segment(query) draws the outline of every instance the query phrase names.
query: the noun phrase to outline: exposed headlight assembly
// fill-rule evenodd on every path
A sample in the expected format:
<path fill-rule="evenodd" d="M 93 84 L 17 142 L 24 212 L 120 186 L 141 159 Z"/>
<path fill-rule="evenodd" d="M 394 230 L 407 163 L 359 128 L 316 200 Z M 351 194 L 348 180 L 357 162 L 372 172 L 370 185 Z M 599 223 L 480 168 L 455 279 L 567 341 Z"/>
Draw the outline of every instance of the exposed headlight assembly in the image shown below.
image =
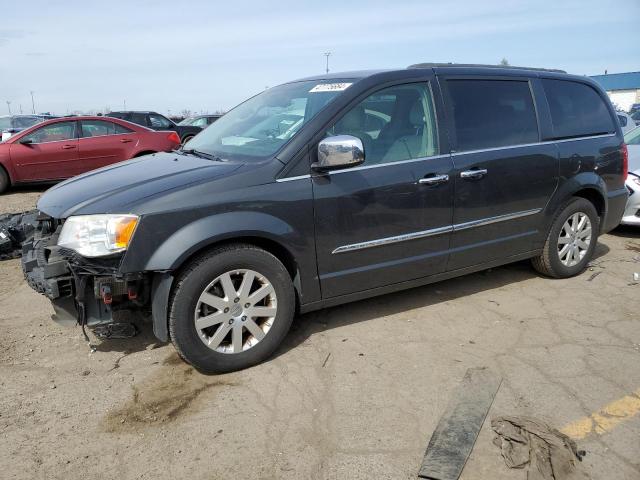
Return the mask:
<path fill-rule="evenodd" d="M 101 257 L 124 251 L 127 249 L 140 217 L 134 215 L 102 214 L 100 215 L 81 215 L 69 217 L 64 224 L 58 240 L 58 246 L 74 250 L 84 257 Z"/>

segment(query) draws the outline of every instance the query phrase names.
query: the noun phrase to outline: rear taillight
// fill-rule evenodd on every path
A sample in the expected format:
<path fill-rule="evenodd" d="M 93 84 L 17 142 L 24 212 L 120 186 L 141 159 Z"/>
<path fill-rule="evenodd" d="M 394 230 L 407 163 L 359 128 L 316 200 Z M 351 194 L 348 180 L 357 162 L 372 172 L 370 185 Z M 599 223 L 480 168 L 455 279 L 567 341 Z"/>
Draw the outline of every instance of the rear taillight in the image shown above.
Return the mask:
<path fill-rule="evenodd" d="M 623 143 L 621 152 L 622 154 L 622 171 L 625 182 L 626 181 L 628 174 L 628 149 L 627 145 Z"/>
<path fill-rule="evenodd" d="M 172 132 L 168 135 L 167 139 L 177 144 L 179 144 L 181 143 L 180 138 L 176 132 Z"/>

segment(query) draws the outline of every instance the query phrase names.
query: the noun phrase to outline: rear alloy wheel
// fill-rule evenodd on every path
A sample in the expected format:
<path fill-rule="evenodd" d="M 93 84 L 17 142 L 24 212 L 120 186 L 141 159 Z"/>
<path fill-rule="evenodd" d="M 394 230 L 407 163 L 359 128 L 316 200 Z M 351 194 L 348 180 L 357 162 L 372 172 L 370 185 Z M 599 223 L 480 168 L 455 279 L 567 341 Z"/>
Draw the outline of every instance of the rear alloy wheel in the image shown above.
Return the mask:
<path fill-rule="evenodd" d="M 551 277 L 558 278 L 565 278 L 577 275 L 585 269 L 593 255 L 597 242 L 599 227 L 599 218 L 596 210 L 592 203 L 583 198 L 576 197 L 572 199 L 559 211 L 553 222 L 543 249 L 542 255 L 533 259 L 532 264 L 537 271 Z"/>
<path fill-rule="evenodd" d="M 288 271 L 278 259 L 270 253 L 251 245 L 238 244 L 218 248 L 192 261 L 177 278 L 170 303 L 169 322 L 171 340 L 184 359 L 205 373 L 220 373 L 246 368 L 265 360 L 277 349 L 289 330 L 295 310 L 295 295 L 291 278 Z"/>

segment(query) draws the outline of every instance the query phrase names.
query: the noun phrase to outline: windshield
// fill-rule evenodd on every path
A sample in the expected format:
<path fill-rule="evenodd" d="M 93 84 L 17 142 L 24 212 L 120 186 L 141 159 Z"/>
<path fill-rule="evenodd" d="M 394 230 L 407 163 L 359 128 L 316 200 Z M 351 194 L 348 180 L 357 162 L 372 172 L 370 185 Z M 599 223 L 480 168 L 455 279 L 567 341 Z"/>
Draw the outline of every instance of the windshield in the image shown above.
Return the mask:
<path fill-rule="evenodd" d="M 640 127 L 637 127 L 624 135 L 624 140 L 627 145 L 640 145 Z"/>
<path fill-rule="evenodd" d="M 192 118 L 187 118 L 183 120 L 176 124 L 179 125 L 188 126 L 193 124 L 195 121 L 199 119 L 199 117 L 190 117 Z"/>
<path fill-rule="evenodd" d="M 9 129 L 12 127 L 11 122 L 11 117 L 0 117 L 0 131 L 7 129 Z"/>
<path fill-rule="evenodd" d="M 14 118 L 14 126 L 17 128 L 27 128 L 36 124 L 44 120 L 40 118 L 33 116 L 27 116 L 23 117 L 18 117 Z"/>
<path fill-rule="evenodd" d="M 316 115 L 320 110 L 352 84 L 352 81 L 304 81 L 274 87 L 246 101 L 222 117 L 188 143 L 188 148 L 226 159 L 256 160 L 272 156 L 306 123 Z"/>

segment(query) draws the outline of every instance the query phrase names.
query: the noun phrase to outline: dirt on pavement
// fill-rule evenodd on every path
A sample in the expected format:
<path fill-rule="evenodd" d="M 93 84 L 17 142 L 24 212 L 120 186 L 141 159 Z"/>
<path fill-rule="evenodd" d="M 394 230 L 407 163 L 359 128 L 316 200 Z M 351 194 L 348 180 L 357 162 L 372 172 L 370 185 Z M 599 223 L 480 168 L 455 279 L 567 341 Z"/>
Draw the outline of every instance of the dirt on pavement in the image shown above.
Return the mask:
<path fill-rule="evenodd" d="M 307 314 L 296 319 L 284 345 L 271 360 L 248 370 L 220 376 L 203 376 L 181 361 L 172 346 L 157 342 L 147 324 L 133 340 L 92 340 L 98 348 L 92 354 L 78 327 L 62 327 L 49 320 L 52 310 L 47 299 L 31 290 L 23 280 L 19 260 L 0 261 L 0 455 L 3 479 L 220 479 L 225 478 L 288 479 L 415 479 L 425 448 L 452 391 L 468 368 L 487 366 L 504 378 L 461 479 L 523 479 L 524 471 L 508 469 L 492 441 L 490 418 L 506 414 L 539 418 L 561 430 L 570 424 L 579 448 L 587 452 L 582 464 L 593 479 L 639 479 L 640 471 L 640 416 L 634 398 L 640 403 L 640 285 L 633 281 L 633 272 L 640 272 L 640 230 L 620 229 L 600 238 L 592 268 L 572 279 L 552 280 L 538 276 L 526 261 L 424 287 Z M 24 190 L 0 196 L 0 213 L 32 209 L 41 190 Z"/>

